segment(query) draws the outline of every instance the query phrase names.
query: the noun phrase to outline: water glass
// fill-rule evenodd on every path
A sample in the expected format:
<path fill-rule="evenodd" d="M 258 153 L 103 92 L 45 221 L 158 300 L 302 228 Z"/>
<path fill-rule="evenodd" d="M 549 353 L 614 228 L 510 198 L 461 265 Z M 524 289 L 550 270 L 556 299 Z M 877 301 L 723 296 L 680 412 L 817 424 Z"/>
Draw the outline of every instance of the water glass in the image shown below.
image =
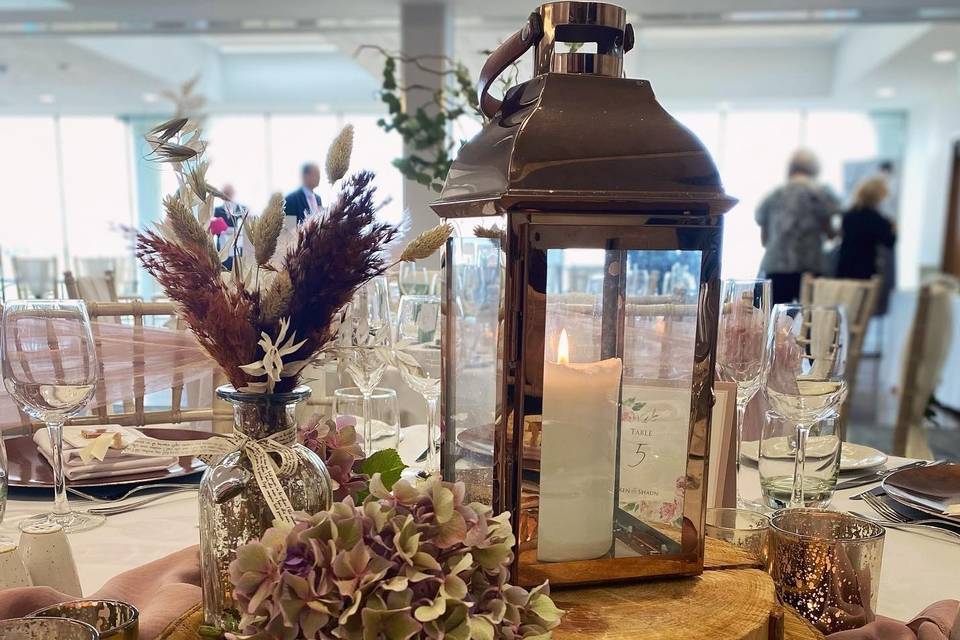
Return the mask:
<path fill-rule="evenodd" d="M 727 542 L 746 552 L 750 556 L 765 566 L 767 562 L 767 545 L 769 518 L 764 514 L 745 509 L 733 508 L 708 508 L 706 512 L 705 529 L 705 536 Z"/>
<path fill-rule="evenodd" d="M 812 423 L 806 438 L 805 454 L 801 463 L 797 464 L 799 440 L 797 423 L 781 416 L 771 410 L 765 414 L 759 445 L 759 472 L 763 505 L 774 510 L 790 506 L 795 485 L 802 486 L 802 506 L 824 508 L 830 504 L 838 478 L 841 447 L 841 440 L 838 433 L 840 421 L 836 413 Z M 795 473 L 802 473 L 802 482 L 796 483 Z"/>
<path fill-rule="evenodd" d="M 394 389 L 377 387 L 373 390 L 369 397 L 369 417 L 371 425 L 372 449 L 368 453 L 389 448 L 398 449 L 400 439 L 400 412 L 397 393 Z M 334 395 L 333 411 L 336 417 L 353 417 L 359 425 L 362 420 L 364 396 L 358 387 L 336 388 Z"/>
<path fill-rule="evenodd" d="M 117 600 L 77 600 L 49 606 L 30 614 L 29 618 L 62 619 L 73 620 L 88 624 L 97 630 L 100 640 L 138 640 L 139 630 L 139 610 L 131 604 Z"/>
<path fill-rule="evenodd" d="M 779 600 L 827 634 L 860 627 L 874 620 L 880 577 L 884 535 L 883 527 L 850 514 L 816 509 L 792 508 L 776 512 L 771 518 L 770 531 L 771 572 Z"/>
<path fill-rule="evenodd" d="M 8 460 L 4 440 L 0 434 L 0 524 L 2 524 L 4 518 L 9 485 L 8 472 Z"/>

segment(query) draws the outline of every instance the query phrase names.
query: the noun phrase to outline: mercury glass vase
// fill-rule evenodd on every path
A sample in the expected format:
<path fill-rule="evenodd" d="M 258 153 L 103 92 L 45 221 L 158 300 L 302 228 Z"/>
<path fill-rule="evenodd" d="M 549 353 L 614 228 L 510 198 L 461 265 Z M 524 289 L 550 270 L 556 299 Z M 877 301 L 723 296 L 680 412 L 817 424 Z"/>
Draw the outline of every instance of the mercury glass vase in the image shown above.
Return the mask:
<path fill-rule="evenodd" d="M 254 477 L 250 458 L 239 450 L 225 456 L 217 463 L 209 467 L 202 478 L 199 497 L 203 607 L 205 624 L 224 631 L 235 631 L 241 615 L 234 601 L 229 575 L 229 565 L 235 558 L 238 547 L 258 539 L 273 525 L 274 517 Z M 310 389 L 303 385 L 287 393 L 260 394 L 238 392 L 228 384 L 217 389 L 217 396 L 231 403 L 234 414 L 234 431 L 254 439 L 263 439 L 271 436 L 280 441 L 294 441 L 297 427 L 295 412 L 297 404 L 310 396 Z M 322 460 L 303 445 L 292 443 L 292 447 L 299 460 L 296 471 L 290 476 L 278 478 L 295 511 L 313 513 L 330 508 L 332 502 L 331 479 Z"/>

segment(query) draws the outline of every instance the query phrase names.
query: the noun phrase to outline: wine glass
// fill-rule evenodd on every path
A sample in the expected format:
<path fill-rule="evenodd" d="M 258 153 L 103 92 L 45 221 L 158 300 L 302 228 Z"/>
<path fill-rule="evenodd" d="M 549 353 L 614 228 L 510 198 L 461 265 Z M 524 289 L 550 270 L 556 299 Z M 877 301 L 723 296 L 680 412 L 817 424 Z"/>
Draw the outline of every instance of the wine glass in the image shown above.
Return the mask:
<path fill-rule="evenodd" d="M 761 387 L 770 310 L 771 286 L 770 280 L 731 280 L 723 282 L 719 319 L 716 370 L 718 380 L 736 383 L 737 388 L 736 401 L 736 454 L 737 500 L 738 506 L 754 506 L 742 497 L 740 472 L 745 410 L 748 404 Z"/>
<path fill-rule="evenodd" d="M 430 293 L 431 283 L 431 275 L 429 271 L 426 267 L 417 266 L 416 262 L 402 262 L 400 268 L 398 280 L 400 291 L 402 295 L 425 295 Z"/>
<path fill-rule="evenodd" d="M 68 504 L 63 467 L 63 426 L 68 418 L 80 412 L 94 395 L 99 376 L 99 366 L 89 318 L 84 303 L 76 300 L 13 301 L 5 307 L 2 315 L 3 337 L 0 341 L 3 386 L 28 415 L 45 423 L 51 443 L 55 494 L 53 511 L 26 519 L 20 523 L 21 529 L 41 524 L 58 524 L 67 532 L 87 530 L 102 524 L 105 517 L 71 510 Z"/>
<path fill-rule="evenodd" d="M 403 381 L 425 399 L 427 410 L 427 454 L 424 470 L 427 475 L 439 474 L 440 469 L 437 442 L 437 418 L 440 394 L 440 364 L 441 360 L 440 341 L 440 300 L 438 296 L 412 295 L 402 297 L 398 312 L 395 354 L 397 365 Z"/>
<path fill-rule="evenodd" d="M 363 447 L 366 454 L 370 455 L 374 450 L 370 403 L 372 394 L 380 381 L 390 357 L 392 327 L 387 283 L 384 277 L 376 277 L 358 288 L 347 308 L 340 326 L 338 355 L 340 366 L 349 375 L 363 396 L 362 415 L 362 427 Z"/>
<path fill-rule="evenodd" d="M 845 371 L 848 336 L 846 316 L 843 307 L 830 305 L 777 304 L 774 309 L 768 333 L 765 391 L 771 410 L 776 414 L 795 423 L 796 449 L 790 507 L 803 507 L 805 498 L 804 471 L 807 439 L 816 423 L 837 411 L 845 398 L 847 391 Z M 815 493 L 822 488 L 810 486 L 806 491 Z M 783 478 L 778 481 L 784 485 L 791 479 Z"/>

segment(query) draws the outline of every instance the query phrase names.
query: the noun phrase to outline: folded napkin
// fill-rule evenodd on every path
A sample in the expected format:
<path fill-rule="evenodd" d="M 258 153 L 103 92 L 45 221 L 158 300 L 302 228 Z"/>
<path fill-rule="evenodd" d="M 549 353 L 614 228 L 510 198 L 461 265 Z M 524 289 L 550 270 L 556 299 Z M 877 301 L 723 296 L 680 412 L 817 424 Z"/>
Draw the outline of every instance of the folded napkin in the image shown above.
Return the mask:
<path fill-rule="evenodd" d="M 159 637 L 166 627 L 194 608 L 201 598 L 199 562 L 199 547 L 193 546 L 160 559 L 118 575 L 110 580 L 96 593 L 85 597 L 93 599 L 117 599 L 134 605 L 140 612 L 140 640 L 153 640 Z M 21 617 L 41 608 L 76 598 L 47 587 L 25 587 L 0 591 L 0 619 Z"/>
<path fill-rule="evenodd" d="M 955 637 L 951 634 L 960 624 L 960 603 L 956 600 L 944 600 L 929 606 L 911 621 L 904 623 L 878 615 L 874 622 L 857 629 L 838 632 L 828 636 L 829 640 L 950 640 Z"/>
<path fill-rule="evenodd" d="M 122 444 L 126 445 L 143 435 L 139 430 L 113 425 L 91 427 L 65 426 L 63 434 L 64 444 L 63 457 L 65 477 L 72 481 L 102 477 L 118 476 L 164 470 L 177 462 L 177 457 L 151 457 L 131 455 L 125 455 L 117 448 L 106 449 L 101 460 L 94 458 L 84 461 L 81 451 L 91 443 L 92 439 L 83 436 L 83 432 L 90 432 L 94 430 L 103 430 L 109 434 L 118 434 Z M 50 437 L 47 429 L 40 429 L 34 435 L 34 440 L 45 459 L 50 463 L 53 458 Z"/>

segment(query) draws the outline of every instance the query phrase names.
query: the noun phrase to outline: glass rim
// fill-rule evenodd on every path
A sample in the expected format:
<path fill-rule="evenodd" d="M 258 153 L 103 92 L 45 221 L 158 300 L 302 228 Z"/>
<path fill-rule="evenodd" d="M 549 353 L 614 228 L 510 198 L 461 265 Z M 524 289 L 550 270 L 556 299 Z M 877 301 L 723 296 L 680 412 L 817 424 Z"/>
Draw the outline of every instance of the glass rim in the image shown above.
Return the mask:
<path fill-rule="evenodd" d="M 809 310 L 826 310 L 837 311 L 845 315 L 845 305 L 841 304 L 818 304 L 814 303 L 808 304 L 793 302 L 788 303 L 778 303 L 774 304 L 772 309 L 775 314 L 777 310 L 795 309 L 800 310 L 806 309 Z"/>
<path fill-rule="evenodd" d="M 774 512 L 770 518 L 770 528 L 781 535 L 798 540 L 809 541 L 817 541 L 827 543 L 859 544 L 873 542 L 884 538 L 886 530 L 882 526 L 850 513 L 818 508 L 803 507 L 801 508 L 785 508 Z M 829 536 L 799 533 L 785 528 L 779 524 L 781 519 L 792 514 L 800 514 L 802 513 L 816 514 L 826 516 L 839 520 L 851 520 L 866 526 L 874 531 L 870 535 L 859 537 Z"/>
<path fill-rule="evenodd" d="M 312 394 L 312 390 L 306 385 L 300 384 L 289 392 L 277 393 L 263 393 L 238 391 L 232 384 L 225 384 L 216 387 L 216 395 L 222 399 L 242 403 L 266 403 L 277 404 L 295 402 L 308 398 Z"/>
<path fill-rule="evenodd" d="M 111 598 L 80 598 L 59 603 L 40 608 L 25 617 L 30 618 L 61 619 L 80 622 L 89 625 L 81 620 L 64 616 L 61 611 L 64 606 L 82 604 L 99 605 L 110 604 L 129 611 L 131 615 L 129 619 L 121 624 L 98 632 L 99 634 L 112 633 L 121 633 L 138 624 L 141 613 L 137 607 L 127 602 Z M 49 611 L 58 613 L 58 615 L 48 616 L 43 614 Z"/>
<path fill-rule="evenodd" d="M 83 629 L 89 636 L 92 640 L 100 637 L 100 632 L 90 624 L 77 619 L 58 617 L 47 617 L 35 616 L 31 615 L 15 618 L 0 620 L 0 631 L 5 626 L 13 627 L 16 624 L 26 622 L 30 623 L 37 622 L 44 622 L 56 624 L 63 624 L 71 627 Z"/>
<path fill-rule="evenodd" d="M 401 301 L 405 299 L 410 300 L 424 302 L 436 302 L 438 305 L 441 301 L 441 297 L 439 295 L 429 294 L 401 294 Z"/>
<path fill-rule="evenodd" d="M 363 395 L 359 387 L 353 386 L 334 389 L 334 396 L 362 400 Z M 398 394 L 395 389 L 384 387 L 375 387 L 370 395 L 370 399 L 378 399 L 394 397 L 398 399 Z"/>
<path fill-rule="evenodd" d="M 704 526 L 727 531 L 763 531 L 769 529 L 771 520 L 769 516 L 763 513 L 757 511 L 735 507 L 707 507 L 705 515 Z M 742 514 L 756 521 L 759 526 L 744 527 L 736 526 L 730 526 L 719 524 L 712 524 L 708 522 L 710 514 L 734 514 L 738 516 Z"/>

